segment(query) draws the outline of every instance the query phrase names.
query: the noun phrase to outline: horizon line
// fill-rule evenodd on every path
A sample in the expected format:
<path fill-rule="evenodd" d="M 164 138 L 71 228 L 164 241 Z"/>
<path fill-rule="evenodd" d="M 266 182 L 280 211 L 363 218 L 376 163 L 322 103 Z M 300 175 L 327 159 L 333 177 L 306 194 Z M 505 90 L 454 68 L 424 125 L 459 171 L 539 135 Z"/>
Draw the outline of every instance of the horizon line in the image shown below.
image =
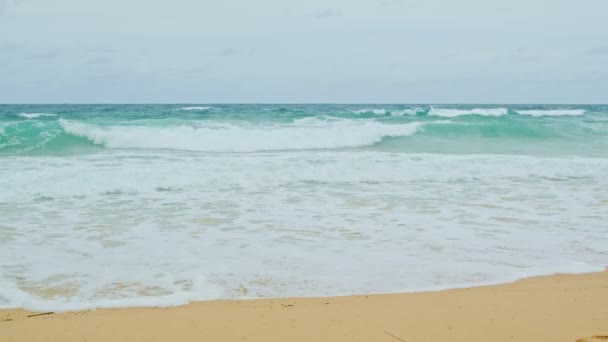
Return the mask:
<path fill-rule="evenodd" d="M 436 105 L 608 105 L 608 102 L 604 103 L 598 102 L 573 102 L 569 103 L 563 102 L 26 102 L 0 103 L 1 106 L 8 105 L 427 105 L 431 106 Z"/>

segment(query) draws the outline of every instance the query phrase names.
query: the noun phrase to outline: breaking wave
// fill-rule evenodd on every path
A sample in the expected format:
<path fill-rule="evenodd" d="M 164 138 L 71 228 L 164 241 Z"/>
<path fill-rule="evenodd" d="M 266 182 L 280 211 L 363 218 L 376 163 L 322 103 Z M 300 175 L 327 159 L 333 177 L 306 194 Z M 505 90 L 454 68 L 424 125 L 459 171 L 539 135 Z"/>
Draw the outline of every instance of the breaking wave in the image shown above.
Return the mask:
<path fill-rule="evenodd" d="M 383 138 L 409 136 L 415 134 L 423 124 L 419 122 L 399 124 L 384 124 L 379 122 L 347 120 L 343 119 L 327 120 L 308 118 L 281 125 L 254 125 L 216 124 L 212 125 L 202 122 L 197 125 L 185 125 L 160 127 L 148 126 L 102 126 L 60 119 L 59 123 L 67 133 L 85 138 L 94 143 L 109 148 L 142 149 L 164 149 L 211 152 L 241 152 L 322 149 L 331 149 L 368 146 L 380 142 Z"/>

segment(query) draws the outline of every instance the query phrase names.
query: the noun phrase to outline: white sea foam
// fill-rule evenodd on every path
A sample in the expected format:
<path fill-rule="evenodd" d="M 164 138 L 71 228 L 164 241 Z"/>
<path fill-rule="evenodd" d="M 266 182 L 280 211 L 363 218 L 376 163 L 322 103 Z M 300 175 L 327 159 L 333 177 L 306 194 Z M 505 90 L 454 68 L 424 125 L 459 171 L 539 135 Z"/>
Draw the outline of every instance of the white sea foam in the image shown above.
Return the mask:
<path fill-rule="evenodd" d="M 57 115 L 58 114 L 46 113 L 21 113 L 17 115 L 23 118 L 32 119 L 43 117 L 56 117 Z"/>
<path fill-rule="evenodd" d="M 441 289 L 511 281 L 522 277 L 560 272 L 570 273 L 600 270 L 608 263 L 605 201 L 608 190 L 608 159 L 597 158 L 537 157 L 529 156 L 401 154 L 374 152 L 320 151 L 219 154 L 160 151 L 109 150 L 103 153 L 61 159 L 44 157 L 13 157 L 0 168 L 0 306 L 50 311 L 77 310 L 101 307 L 181 305 L 194 300 L 224 298 L 337 295 Z"/>
<path fill-rule="evenodd" d="M 547 116 L 577 116 L 584 115 L 585 111 L 584 109 L 555 109 L 553 110 L 517 110 L 516 113 L 523 115 L 528 115 L 536 117 Z"/>
<path fill-rule="evenodd" d="M 193 126 L 171 126 L 163 127 L 141 126 L 113 126 L 103 127 L 60 119 L 60 123 L 66 132 L 87 138 L 93 142 L 111 148 L 154 149 L 165 149 L 212 152 L 242 152 L 284 150 L 331 149 L 372 145 L 379 142 L 386 137 L 410 136 L 416 133 L 423 123 L 389 124 L 358 120 L 305 118 L 290 124 L 276 125 L 242 125 L 201 122 Z"/>
<path fill-rule="evenodd" d="M 507 108 L 483 108 L 465 109 L 443 108 L 431 107 L 428 115 L 434 116 L 451 117 L 455 117 L 467 115 L 495 116 L 495 117 L 509 114 Z"/>
<path fill-rule="evenodd" d="M 183 107 L 178 110 L 189 111 L 207 111 L 213 109 L 213 107 L 207 106 L 195 106 L 191 107 Z"/>

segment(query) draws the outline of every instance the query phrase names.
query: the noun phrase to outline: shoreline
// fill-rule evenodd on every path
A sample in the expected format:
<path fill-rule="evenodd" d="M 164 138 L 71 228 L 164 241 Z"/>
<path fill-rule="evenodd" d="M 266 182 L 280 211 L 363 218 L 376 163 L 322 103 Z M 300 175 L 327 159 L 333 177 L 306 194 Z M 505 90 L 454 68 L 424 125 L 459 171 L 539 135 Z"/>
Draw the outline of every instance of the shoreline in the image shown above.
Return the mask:
<path fill-rule="evenodd" d="M 44 313 L 13 309 L 0 310 L 0 340 L 5 341 L 164 341 L 168 340 L 185 341 L 307 341 L 316 340 L 339 341 L 442 341 L 602 341 L 602 339 L 584 339 L 593 336 L 608 336 L 608 268 L 602 272 L 579 274 L 563 274 L 528 278 L 505 284 L 436 291 L 332 297 L 203 301 L 171 308 L 128 308 L 102 309 L 62 313 Z"/>
<path fill-rule="evenodd" d="M 449 286 L 439 286 L 430 288 L 406 290 L 391 292 L 372 292 L 337 294 L 320 295 L 298 296 L 300 295 L 274 297 L 270 296 L 256 297 L 215 298 L 190 300 L 182 300 L 178 302 L 165 301 L 161 301 L 157 303 L 147 302 L 145 297 L 129 297 L 109 301 L 116 304 L 108 304 L 108 300 L 100 304 L 89 304 L 78 302 L 69 302 L 74 305 L 66 305 L 60 309 L 56 309 L 51 308 L 50 304 L 40 306 L 38 304 L 33 307 L 0 307 L 0 313 L 11 311 L 22 311 L 31 314 L 35 314 L 51 312 L 55 314 L 63 314 L 104 310 L 141 309 L 163 309 L 176 308 L 210 302 L 242 302 L 263 300 L 274 301 L 278 301 L 286 299 L 298 299 L 303 300 L 335 298 L 343 298 L 367 296 L 378 296 L 432 293 L 499 286 L 512 284 L 529 279 L 542 278 L 558 276 L 572 276 L 592 274 L 608 272 L 608 266 L 577 272 L 570 272 L 566 271 L 560 272 L 546 273 L 508 278 L 504 278 L 500 280 L 478 283 L 474 283 L 466 285 L 462 284 Z M 118 302 L 127 300 L 131 304 L 118 303 Z M 246 288 L 242 287 L 243 290 L 250 291 Z M 65 303 L 60 303 L 57 305 L 65 305 Z"/>

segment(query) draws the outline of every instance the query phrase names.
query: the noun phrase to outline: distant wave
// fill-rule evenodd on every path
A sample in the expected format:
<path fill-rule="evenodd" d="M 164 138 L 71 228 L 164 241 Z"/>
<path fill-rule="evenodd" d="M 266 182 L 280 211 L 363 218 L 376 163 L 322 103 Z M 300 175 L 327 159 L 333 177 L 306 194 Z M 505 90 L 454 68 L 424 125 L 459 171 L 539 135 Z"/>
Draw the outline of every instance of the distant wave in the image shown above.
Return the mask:
<path fill-rule="evenodd" d="M 545 116 L 577 116 L 584 115 L 585 110 L 581 109 L 555 109 L 553 110 L 517 110 L 516 113 L 523 115 L 528 115 L 536 117 Z"/>
<path fill-rule="evenodd" d="M 393 116 L 416 115 L 420 112 L 421 114 L 425 111 L 420 108 L 393 109 L 386 109 L 380 108 L 378 109 L 361 109 L 353 111 L 354 113 L 359 114 L 364 114 L 369 113 L 374 114 L 380 116 L 389 115 Z"/>
<path fill-rule="evenodd" d="M 53 117 L 57 116 L 57 114 L 45 113 L 21 113 L 17 116 L 24 118 L 31 119 L 43 117 Z"/>
<path fill-rule="evenodd" d="M 424 110 L 420 108 L 414 108 L 416 109 L 411 109 L 391 110 L 390 112 L 391 116 L 399 116 L 412 115 L 416 115 L 419 113 L 424 113 Z"/>
<path fill-rule="evenodd" d="M 207 106 L 195 106 L 191 107 L 183 107 L 178 110 L 189 111 L 207 111 L 211 109 L 213 109 L 213 107 Z"/>
<path fill-rule="evenodd" d="M 359 114 L 371 113 L 377 115 L 386 115 L 388 112 L 388 110 L 384 109 L 358 109 L 360 110 L 355 110 L 354 113 Z"/>
<path fill-rule="evenodd" d="M 59 123 L 65 131 L 73 135 L 84 137 L 96 144 L 111 148 L 156 149 L 165 149 L 212 152 L 243 152 L 285 150 L 329 149 L 368 146 L 379 142 L 386 137 L 410 136 L 418 132 L 423 123 L 385 124 L 373 121 L 305 118 L 289 124 L 256 126 L 244 126 L 231 124 L 190 126 L 186 125 L 161 127 L 145 126 L 108 126 L 104 127 L 61 119 Z"/>
<path fill-rule="evenodd" d="M 352 111 L 356 114 L 373 114 L 379 116 L 412 116 L 425 113 L 430 116 L 451 117 L 455 117 L 471 115 L 475 115 L 493 117 L 497 117 L 509 114 L 509 109 L 500 107 L 496 108 L 474 108 L 470 109 L 452 108 L 430 107 L 430 109 L 418 108 L 393 109 L 377 108 L 365 108 Z M 512 112 L 522 115 L 527 115 L 536 117 L 545 116 L 579 116 L 585 113 L 585 109 L 562 109 L 540 110 L 518 110 L 514 109 Z"/>
<path fill-rule="evenodd" d="M 508 108 L 484 108 L 464 109 L 442 108 L 431 107 L 427 115 L 435 116 L 450 117 L 455 117 L 467 115 L 495 116 L 496 117 L 508 114 Z"/>

